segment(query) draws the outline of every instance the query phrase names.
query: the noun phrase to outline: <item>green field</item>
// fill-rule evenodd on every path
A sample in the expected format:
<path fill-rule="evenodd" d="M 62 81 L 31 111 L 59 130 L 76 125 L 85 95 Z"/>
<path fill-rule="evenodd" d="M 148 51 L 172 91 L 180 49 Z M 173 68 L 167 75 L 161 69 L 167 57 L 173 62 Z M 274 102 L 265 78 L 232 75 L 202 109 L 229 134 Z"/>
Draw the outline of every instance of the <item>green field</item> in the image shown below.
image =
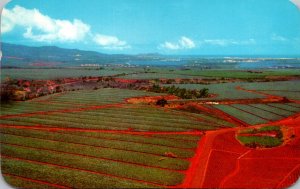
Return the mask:
<path fill-rule="evenodd" d="M 0 123 L 6 127 L 1 128 L 1 142 L 2 170 L 6 179 L 17 186 L 25 184 L 39 188 L 56 184 L 60 186 L 73 187 L 78 183 L 92 187 L 152 187 L 160 187 L 173 186 L 182 183 L 184 176 L 183 172 L 189 168 L 190 163 L 189 158 L 193 157 L 201 136 L 188 134 L 164 134 L 156 133 L 157 131 L 168 132 L 181 132 L 199 130 L 212 130 L 220 128 L 234 126 L 227 122 L 212 116 L 204 114 L 195 114 L 155 107 L 144 104 L 126 104 L 125 98 L 141 96 L 153 96 L 161 94 L 130 90 L 112 89 L 111 88 L 88 91 L 75 91 L 41 97 L 30 101 L 7 104 L 2 106 Z M 37 130 L 31 127 L 49 128 L 51 130 Z M 148 135 L 138 134 L 140 132 L 154 132 Z M 120 131 L 129 131 L 134 133 L 120 133 Z M 39 176 L 43 171 L 48 171 L 45 175 Z M 65 181 L 60 177 L 66 173 Z M 89 182 L 89 178 L 94 180 Z M 111 132 L 102 132 L 106 130 Z"/>
<path fill-rule="evenodd" d="M 245 83 L 240 82 L 242 83 L 236 82 L 238 83 L 230 83 L 210 84 L 206 85 L 200 84 L 177 84 L 174 86 L 181 88 L 191 89 L 195 89 L 199 90 L 203 88 L 207 88 L 209 89 L 209 93 L 216 94 L 217 94 L 217 96 L 213 98 L 208 98 L 211 99 L 250 99 L 261 98 L 265 97 L 263 95 L 251 93 L 244 91 L 236 89 L 236 87 L 245 84 Z M 170 85 L 165 85 L 168 86 L 172 86 Z"/>
<path fill-rule="evenodd" d="M 269 103 L 265 104 L 250 104 L 244 105 L 244 104 L 222 105 L 214 105 L 214 107 L 238 119 L 251 125 L 260 124 L 266 123 L 283 119 L 286 117 L 290 116 L 300 111 L 300 107 L 298 108 L 297 109 L 298 104 L 294 103 Z"/>
<path fill-rule="evenodd" d="M 300 100 L 300 90 L 298 86 L 300 85 L 300 80 L 293 80 L 291 81 L 286 81 L 270 82 L 250 83 L 243 84 L 242 87 L 247 89 L 254 90 L 269 94 L 277 96 L 286 97 L 289 99 Z"/>
<path fill-rule="evenodd" d="M 8 77 L 12 79 L 26 79 L 30 80 L 34 79 L 37 80 L 54 79 L 72 77 L 76 77 L 97 76 L 109 76 L 121 74 L 126 74 L 138 72 L 144 72 L 143 68 L 107 68 L 99 70 L 95 68 L 59 68 L 55 69 L 51 68 L 47 69 L 39 68 L 30 68 L 26 69 L 22 68 L 17 68 L 19 69 L 2 69 L 1 72 L 1 81 L 5 81 L 3 80 Z"/>
<path fill-rule="evenodd" d="M 248 72 L 245 70 L 237 70 L 215 69 L 211 69 L 203 70 L 198 68 L 186 69 L 177 69 L 161 68 L 155 68 L 155 67 L 148 70 L 156 73 L 143 73 L 125 76 L 121 76 L 124 78 L 137 79 L 144 79 L 167 78 L 171 79 L 178 78 L 190 78 L 194 77 L 201 78 L 228 78 L 243 79 L 247 79 L 264 78 L 268 76 L 289 76 L 300 75 L 299 70 L 295 69 L 269 70 L 265 70 L 261 73 L 252 73 Z"/>
<path fill-rule="evenodd" d="M 150 103 L 129 104 L 126 100 L 127 98 L 148 96 L 160 96 L 165 94 L 144 91 L 112 88 L 105 88 L 96 90 L 69 91 L 45 96 L 22 102 L 13 102 L 1 105 L 0 122 L 1 161 L 4 178 L 11 184 L 17 187 L 29 186 L 35 188 L 79 187 L 92 188 L 105 188 L 109 187 L 120 188 L 162 188 L 179 186 L 184 181 L 186 171 L 191 167 L 191 160 L 194 156 L 200 140 L 205 131 L 231 128 L 238 125 L 219 115 L 201 110 L 193 111 L 186 109 L 160 107 Z M 296 103 L 270 103 L 264 104 L 254 103 L 251 104 L 213 105 L 203 105 L 211 109 L 216 108 L 250 125 L 260 124 L 280 120 L 300 112 L 300 105 Z M 209 88 L 209 92 L 219 95 L 213 99 L 224 100 L 262 99 L 266 96 L 236 89 L 237 86 L 246 86 L 244 82 L 205 85 L 195 84 L 178 84 L 179 88 L 194 89 Z M 268 147 L 280 145 L 281 140 L 267 136 L 262 137 L 254 136 L 238 136 L 239 140 L 246 145 L 259 145 Z M 179 103 L 170 99 L 169 103 Z M 41 75 L 36 77 L 51 77 Z M 160 78 L 166 73 L 161 73 Z M 200 102 L 196 99 L 194 103 Z"/>
<path fill-rule="evenodd" d="M 106 67 L 100 70 L 95 68 L 55 68 L 57 69 L 49 68 L 30 68 L 26 69 L 22 68 L 2 69 L 1 72 L 1 81 L 8 77 L 15 79 L 53 79 L 71 77 L 94 76 L 109 76 L 122 74 L 118 77 L 122 78 L 133 79 L 153 79 L 166 78 L 170 79 L 181 78 L 224 78 L 247 79 L 264 78 L 268 76 L 300 76 L 299 70 L 295 69 L 290 69 L 266 70 L 261 73 L 251 73 L 244 70 L 231 70 L 221 69 L 203 70 L 198 68 L 188 69 L 173 68 L 163 67 L 151 67 L 146 69 L 142 66 L 138 67 L 132 68 L 120 67 Z M 146 70 L 149 73 L 145 73 Z M 123 75 L 128 74 L 130 75 Z"/>
<path fill-rule="evenodd" d="M 253 128 L 249 129 L 241 130 L 238 135 L 237 138 L 240 142 L 249 147 L 254 148 L 258 147 L 269 148 L 275 147 L 281 145 L 283 142 L 283 134 L 280 127 L 278 126 L 263 126 L 265 127 L 257 128 Z M 276 133 L 276 135 L 274 136 L 269 136 L 266 134 L 270 134 L 271 133 Z"/>

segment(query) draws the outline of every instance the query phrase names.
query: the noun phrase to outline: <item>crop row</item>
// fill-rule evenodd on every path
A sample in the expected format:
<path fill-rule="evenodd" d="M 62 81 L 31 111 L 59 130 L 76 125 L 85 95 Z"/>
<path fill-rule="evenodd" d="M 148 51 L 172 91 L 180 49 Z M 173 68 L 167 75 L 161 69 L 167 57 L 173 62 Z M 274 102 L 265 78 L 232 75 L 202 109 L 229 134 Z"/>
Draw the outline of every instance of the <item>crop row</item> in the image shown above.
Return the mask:
<path fill-rule="evenodd" d="M 95 91 L 90 91 L 72 92 L 64 93 L 61 95 L 53 95 L 51 99 L 48 100 L 48 102 L 52 102 L 55 104 L 49 104 L 45 105 L 44 103 L 37 102 L 38 98 L 31 102 L 26 102 L 14 103 L 11 105 L 4 105 L 0 108 L 2 108 L 1 114 L 7 114 L 24 113 L 36 111 L 44 111 L 51 110 L 64 109 L 74 107 L 74 104 L 78 106 L 79 105 L 100 105 L 112 103 L 123 102 L 125 98 L 133 97 L 138 96 L 154 96 L 158 94 L 154 93 L 151 93 L 143 91 L 119 89 L 102 89 Z"/>
<path fill-rule="evenodd" d="M 92 157 L 109 161 L 110 162 L 121 162 L 125 164 L 131 164 L 156 168 L 160 168 L 178 170 L 183 170 L 187 169 L 189 162 L 183 159 L 166 157 L 165 155 L 158 155 L 146 153 L 125 150 L 109 148 L 104 148 L 100 146 L 86 144 L 74 143 L 62 141 L 51 140 L 20 136 L 8 134 L 1 134 L 1 141 L 3 144 L 20 145 L 25 147 L 34 148 L 38 150 L 42 150 L 43 149 L 72 154 Z"/>
<path fill-rule="evenodd" d="M 277 103 L 272 103 L 268 104 L 269 106 L 279 109 L 279 111 L 284 110 L 290 111 L 291 112 L 296 113 L 300 111 L 300 107 L 297 107 L 298 104 L 294 103 L 279 104 Z"/>
<path fill-rule="evenodd" d="M 144 181 L 151 183 L 166 185 L 175 185 L 180 183 L 183 178 L 183 174 L 177 172 L 164 170 L 159 169 L 150 167 L 146 167 L 118 162 L 114 162 L 101 159 L 84 156 L 75 155 L 61 152 L 57 152 L 49 150 L 44 150 L 31 148 L 12 145 L 2 144 L 1 147 L 1 153 L 6 156 L 36 161 L 74 168 L 102 173 L 104 174 L 118 176 L 118 177 L 132 179 Z"/>
<path fill-rule="evenodd" d="M 228 127 L 232 127 L 235 125 L 223 119 L 216 117 L 216 116 L 203 113 L 199 114 L 201 113 L 195 113 L 187 112 L 189 113 L 185 113 L 185 115 L 196 118 L 202 119 L 208 122 L 212 122 L 212 123 L 225 127 L 223 126 Z"/>
<path fill-rule="evenodd" d="M 90 172 L 79 170 L 74 171 L 74 170 L 57 166 L 44 164 L 25 161 L 22 161 L 18 159 L 14 159 L 2 157 L 2 174 L 11 174 L 27 178 L 34 179 L 51 183 L 64 186 L 75 188 L 106 188 L 111 187 L 122 188 L 155 187 L 155 185 L 151 185 L 144 183 L 140 183 L 128 180 L 123 180 L 119 178 L 108 177 L 108 176 L 98 174 L 94 174 Z"/>
<path fill-rule="evenodd" d="M 102 115 L 90 117 L 81 116 L 76 116 L 81 114 L 69 114 L 65 115 L 63 114 L 38 115 L 34 115 L 33 117 L 18 117 L 8 118 L 8 120 L 11 120 L 25 122 L 29 122 L 34 124 L 53 125 L 51 126 L 66 127 L 86 128 L 99 129 L 126 129 L 131 128 L 141 130 L 159 131 L 163 130 L 168 131 L 182 131 L 186 129 L 213 129 L 213 124 L 210 125 L 206 123 L 203 123 L 191 120 L 185 123 L 167 120 L 154 119 L 150 120 L 145 119 L 141 118 L 132 119 L 132 117 L 128 116 L 124 118 L 120 117 L 101 116 Z"/>
<path fill-rule="evenodd" d="M 251 104 L 247 105 L 241 104 L 235 104 L 230 106 L 226 105 L 215 105 L 215 107 L 249 124 L 260 124 L 265 123 L 269 121 L 274 121 L 279 120 L 292 115 L 298 111 L 300 110 L 300 108 L 297 108 L 293 106 L 295 104 L 287 104 L 271 103 L 269 104 Z"/>
<path fill-rule="evenodd" d="M 23 122 L 30 123 L 33 125 L 42 125 L 48 127 L 70 128 L 90 129 L 111 130 L 126 130 L 130 128 L 133 129 L 137 130 L 158 131 L 185 131 L 185 129 L 181 128 L 169 127 L 165 127 L 162 125 L 149 125 L 142 123 L 137 124 L 133 124 L 121 122 L 112 121 L 98 122 L 97 120 L 86 122 L 82 119 L 81 122 L 74 122 L 73 120 L 69 120 L 65 118 L 60 118 L 64 120 L 57 120 L 56 118 L 52 117 L 39 118 L 39 117 L 19 117 L 17 118 L 9 118 L 8 120 L 14 121 L 19 122 L 17 121 Z M 4 122 L 8 119 L 1 121 L 2 122 L 6 123 Z M 92 123 L 92 122 L 96 122 L 97 123 Z"/>
<path fill-rule="evenodd" d="M 41 181 L 30 179 L 32 178 L 21 177 L 8 174 L 2 174 L 3 177 L 6 182 L 7 183 L 8 183 L 12 186 L 16 187 L 17 188 L 23 188 L 25 185 L 27 188 L 42 189 L 46 188 L 49 189 L 57 189 L 58 187 L 62 187 L 63 189 L 63 186 L 55 185 L 54 187 L 53 184 Z M 4 162 L 6 162 L 5 160 Z"/>
<path fill-rule="evenodd" d="M 265 123 L 267 121 L 263 119 L 254 115 L 247 113 L 243 111 L 237 109 L 231 106 L 225 105 L 217 105 L 213 106 L 215 107 L 226 113 L 235 117 L 240 120 L 252 125 Z"/>
<path fill-rule="evenodd" d="M 158 145 L 170 147 L 181 148 L 196 148 L 197 146 L 197 142 L 200 138 L 200 136 L 182 135 L 170 134 L 169 137 L 161 137 L 158 135 L 154 135 L 142 136 L 135 134 L 120 134 L 116 133 L 94 132 L 90 132 L 68 131 L 58 131 L 56 132 L 62 133 L 66 133 L 81 136 L 91 137 L 94 138 L 111 140 L 124 141 L 136 143 L 147 144 Z M 160 136 L 164 136 L 166 135 L 162 135 Z"/>
<path fill-rule="evenodd" d="M 166 146 L 160 146 L 151 144 L 139 143 L 135 143 L 127 141 L 122 141 L 97 138 L 93 138 L 86 136 L 77 135 L 64 133 L 52 132 L 49 135 L 49 132 L 38 131 L 30 130 L 27 131 L 15 129 L 5 129 L 4 132 L 5 133 L 13 135 L 28 137 L 40 139 L 45 139 L 57 141 L 66 142 L 77 144 L 83 144 L 100 147 L 105 148 L 109 148 L 123 150 L 152 154 L 157 155 L 164 155 L 164 153 L 170 151 L 176 154 L 180 157 L 190 157 L 194 154 L 192 150 Z M 154 141 L 157 139 L 153 139 Z"/>
<path fill-rule="evenodd" d="M 252 114 L 263 119 L 269 120 L 272 121 L 283 119 L 284 117 L 277 114 L 266 111 L 258 108 L 247 105 L 241 104 L 236 104 L 232 105 L 232 106 L 238 109 L 249 113 L 250 114 Z"/>
<path fill-rule="evenodd" d="M 294 113 L 292 112 L 287 110 L 281 109 L 276 108 L 268 105 L 266 104 L 252 104 L 250 105 L 249 103 L 249 106 L 251 106 L 261 110 L 266 110 L 264 111 L 270 112 L 275 114 L 280 115 L 284 117 L 287 117 L 292 115 Z"/>

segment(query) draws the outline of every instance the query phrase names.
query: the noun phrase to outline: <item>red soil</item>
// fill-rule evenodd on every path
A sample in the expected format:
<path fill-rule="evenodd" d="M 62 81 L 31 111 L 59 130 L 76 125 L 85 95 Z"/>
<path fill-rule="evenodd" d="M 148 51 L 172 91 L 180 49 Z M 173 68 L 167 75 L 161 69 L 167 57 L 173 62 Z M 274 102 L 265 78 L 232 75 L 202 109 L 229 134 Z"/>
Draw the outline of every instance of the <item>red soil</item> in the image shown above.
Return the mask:
<path fill-rule="evenodd" d="M 191 188 L 215 187 L 228 188 L 266 188 L 287 187 L 296 180 L 300 173 L 300 113 L 299 113 L 288 118 L 267 124 L 262 124 L 257 126 L 271 125 L 278 125 L 288 127 L 294 129 L 295 138 L 290 140 L 279 147 L 268 149 L 254 149 L 250 150 L 246 147 L 240 144 L 235 138 L 235 134 L 241 128 L 234 128 L 222 129 L 214 131 L 206 131 L 205 135 L 199 142 L 194 157 L 189 159 L 191 163 L 189 168 L 186 172 L 186 177 L 184 181 L 181 185 L 173 186 L 168 186 L 172 188 L 176 187 Z M 175 132 L 154 132 L 127 130 L 101 130 L 93 129 L 65 128 L 37 126 L 32 126 L 10 125 L 0 124 L 0 127 L 6 128 L 33 129 L 47 131 L 59 131 L 98 132 L 122 134 L 139 135 L 147 137 L 152 137 L 156 135 L 188 135 L 201 136 L 203 133 L 199 131 Z M 82 108 L 77 108 L 44 112 L 37 112 L 25 114 L 11 115 L 5 115 L 0 117 L 1 119 L 6 118 L 24 116 L 32 116 L 40 114 L 49 114 L 63 112 L 77 112 L 94 109 L 113 107 L 121 107 L 123 103 L 118 104 L 112 104 L 100 106 L 93 106 Z M 250 126 L 233 117 L 213 108 L 209 108 L 199 105 L 200 108 L 234 123 L 244 126 Z M 167 100 L 179 99 L 175 96 L 169 95 L 168 96 L 128 98 L 126 102 L 132 103 L 149 102 L 155 102 L 159 99 L 164 98 Z M 246 91 L 262 94 L 267 97 L 262 102 L 281 101 L 283 97 L 279 97 L 255 91 L 246 90 Z M 71 169 L 109 176 L 116 177 L 107 174 L 73 168 Z M 50 165 L 70 169 L 70 167 L 61 166 L 52 164 Z M 13 158 L 22 161 L 31 161 L 18 158 Z M 167 187 L 162 185 L 155 185 L 159 187 Z M 115 177 L 121 179 L 129 179 L 127 178 Z M 2 156 L 6 159 L 11 157 Z M 47 164 L 40 162 L 33 162 L 36 163 Z M 248 103 L 245 100 L 241 102 Z M 76 144 L 80 146 L 85 144 Z M 88 147 L 93 145 L 84 145 Z M 103 148 L 98 146 L 92 147 Z M 240 88 L 238 90 L 245 90 Z"/>
<path fill-rule="evenodd" d="M 179 97 L 172 95 L 164 95 L 160 96 L 151 96 L 137 97 L 129 98 L 125 99 L 126 102 L 134 104 L 141 103 L 154 103 L 158 100 L 163 98 L 167 100 L 175 100 L 179 99 Z"/>
<path fill-rule="evenodd" d="M 229 174 L 234 170 L 235 166 L 236 159 L 240 156 L 239 154 L 221 151 L 212 150 L 211 152 L 207 169 L 204 182 L 202 186 L 202 187 L 207 188 L 218 188 L 220 183 L 223 179 L 225 177 Z"/>
<path fill-rule="evenodd" d="M 294 125 L 296 138 L 282 146 L 269 149 L 256 149 L 250 150 L 239 143 L 235 138 L 235 134 L 240 128 L 224 129 L 215 131 L 207 132 L 205 141 L 200 154 L 200 163 L 198 164 L 194 178 L 188 186 L 192 188 L 268 188 L 287 187 L 295 182 L 300 173 L 299 165 L 300 167 L 300 137 L 300 124 L 295 124 L 295 119 L 299 123 L 299 117 L 294 119 L 290 118 L 285 121 L 286 124 Z"/>
<path fill-rule="evenodd" d="M 139 80 L 135 79 L 127 79 L 119 78 L 115 78 L 115 81 L 118 82 L 122 83 L 126 83 L 130 84 L 135 83 Z"/>
<path fill-rule="evenodd" d="M 235 174 L 231 175 L 226 181 L 222 183 L 221 187 L 226 188 L 276 188 L 285 177 L 287 175 L 297 166 L 300 165 L 300 160 L 275 159 L 265 157 L 264 159 L 239 159 L 239 165 L 236 169 Z M 287 185 L 283 187 L 288 187 Z"/>

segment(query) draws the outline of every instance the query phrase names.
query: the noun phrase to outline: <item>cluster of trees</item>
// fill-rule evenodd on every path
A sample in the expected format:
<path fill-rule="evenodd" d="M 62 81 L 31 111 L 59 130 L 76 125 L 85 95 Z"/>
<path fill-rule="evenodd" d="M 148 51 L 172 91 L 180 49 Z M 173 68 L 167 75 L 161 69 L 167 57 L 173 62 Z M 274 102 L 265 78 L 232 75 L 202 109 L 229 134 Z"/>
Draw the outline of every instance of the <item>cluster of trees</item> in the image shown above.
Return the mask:
<path fill-rule="evenodd" d="M 8 85 L 4 84 L 5 85 L 1 85 L 0 94 L 0 102 L 1 104 L 8 103 L 13 100 L 13 97 L 15 90 L 16 89 Z"/>
<path fill-rule="evenodd" d="M 201 98 L 205 98 L 209 96 L 209 90 L 208 88 L 204 88 L 199 90 L 193 89 L 195 90 L 190 90 L 183 88 L 175 87 L 174 85 L 165 87 L 162 87 L 158 85 L 154 84 L 153 86 L 149 88 L 149 91 L 159 93 L 166 93 L 174 95 L 179 97 L 183 99 L 192 99 Z"/>

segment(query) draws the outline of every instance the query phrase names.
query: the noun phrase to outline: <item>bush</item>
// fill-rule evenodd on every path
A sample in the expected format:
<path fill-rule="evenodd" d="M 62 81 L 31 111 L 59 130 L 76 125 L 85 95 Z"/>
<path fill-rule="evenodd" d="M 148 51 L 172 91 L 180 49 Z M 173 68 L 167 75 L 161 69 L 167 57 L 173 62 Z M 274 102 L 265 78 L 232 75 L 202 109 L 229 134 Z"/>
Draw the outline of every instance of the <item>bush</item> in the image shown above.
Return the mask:
<path fill-rule="evenodd" d="M 164 107 L 167 103 L 168 104 L 167 100 L 163 98 L 158 100 L 157 99 L 156 105 Z"/>
<path fill-rule="evenodd" d="M 10 87 L 9 85 L 4 85 L 6 86 L 1 86 L 1 90 L 0 99 L 1 104 L 6 103 L 8 103 L 13 100 L 13 96 L 14 96 L 15 89 Z"/>

